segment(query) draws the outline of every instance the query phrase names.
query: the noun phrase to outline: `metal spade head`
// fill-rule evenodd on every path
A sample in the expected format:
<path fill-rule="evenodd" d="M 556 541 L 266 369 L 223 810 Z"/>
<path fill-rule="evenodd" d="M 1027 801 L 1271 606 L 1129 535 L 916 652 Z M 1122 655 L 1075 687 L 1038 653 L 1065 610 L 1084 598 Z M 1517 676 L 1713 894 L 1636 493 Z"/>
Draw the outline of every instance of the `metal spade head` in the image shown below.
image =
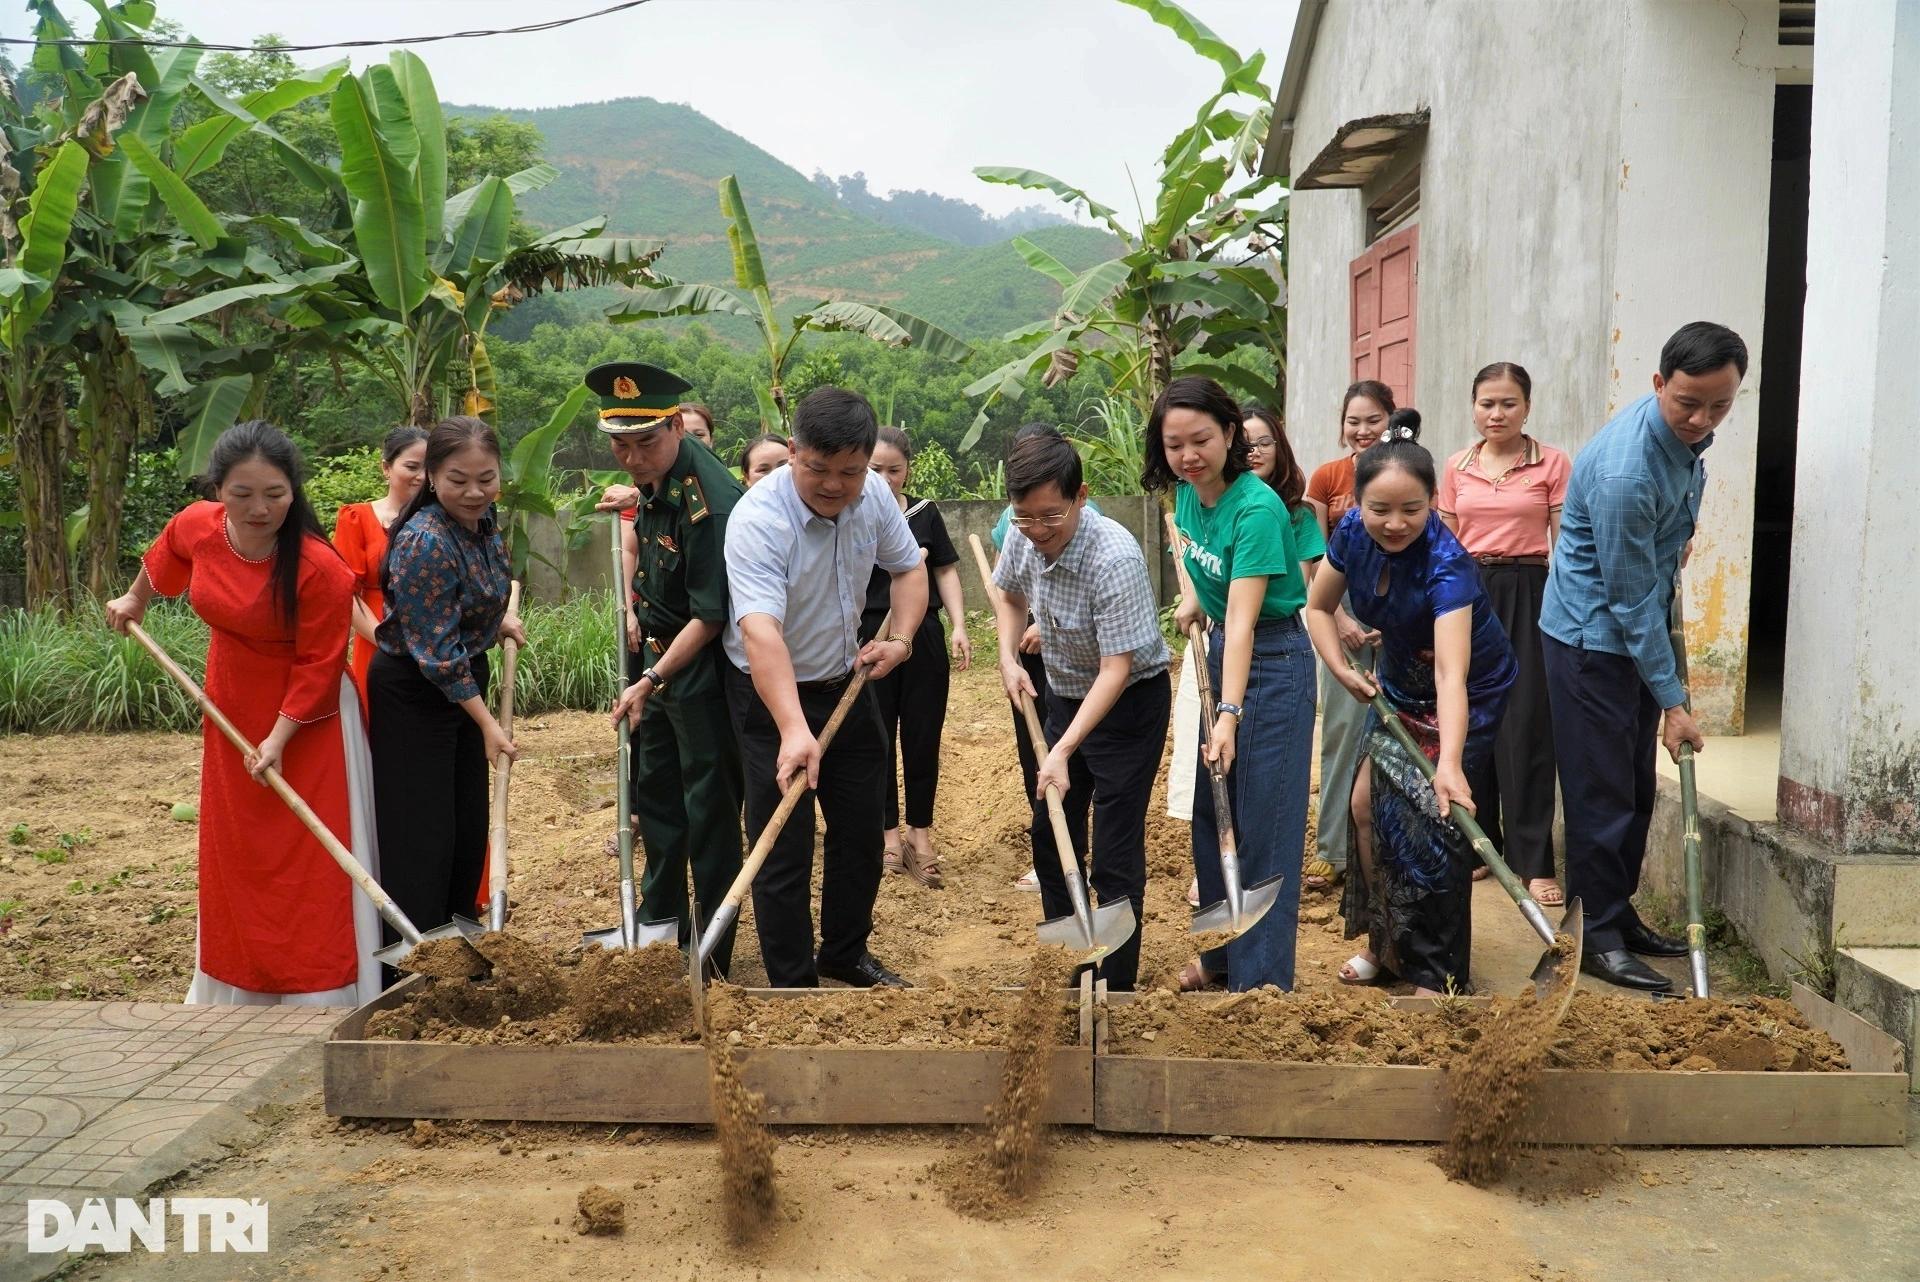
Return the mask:
<path fill-rule="evenodd" d="M 1196 934 L 1224 932 L 1235 938 L 1251 929 L 1273 906 L 1277 899 L 1284 876 L 1277 876 L 1240 889 L 1237 905 L 1232 894 L 1220 901 L 1193 911 L 1189 932 Z"/>
<path fill-rule="evenodd" d="M 687 952 L 689 971 L 690 995 L 695 1030 L 704 1033 L 705 1028 L 704 1007 L 705 968 L 703 958 L 703 934 L 700 913 L 696 900 L 689 896 L 689 908 L 691 933 Z"/>
<path fill-rule="evenodd" d="M 1577 984 L 1584 944 L 1584 916 L 1580 898 L 1569 898 L 1558 932 L 1570 940 L 1564 955 L 1553 948 L 1543 953 L 1533 970 L 1531 976 L 1536 996 L 1545 999 L 1552 991 L 1556 973 L 1563 964 L 1568 977 L 1560 1002 L 1562 1015 Z"/>
<path fill-rule="evenodd" d="M 599 946 L 610 950 L 625 948 L 629 951 L 636 951 L 657 943 L 678 943 L 678 919 L 668 919 L 660 922 L 638 922 L 633 929 L 633 941 L 629 946 L 623 937 L 625 932 L 622 925 L 583 933 L 583 942 L 588 947 Z"/>
<path fill-rule="evenodd" d="M 1037 929 L 1039 942 L 1058 946 L 1080 953 L 1079 964 L 1088 965 L 1095 963 L 1127 942 L 1137 927 L 1130 900 L 1122 898 L 1099 906 L 1090 912 L 1091 931 L 1073 914 L 1041 923 Z"/>
<path fill-rule="evenodd" d="M 374 958 L 382 964 L 400 969 L 403 961 L 412 954 L 419 945 L 432 941 L 455 939 L 463 942 L 470 966 L 470 974 L 474 977 L 483 977 L 491 973 L 491 964 L 467 942 L 486 932 L 478 922 L 456 913 L 449 922 L 421 933 L 417 944 L 403 940 L 374 951 Z"/>

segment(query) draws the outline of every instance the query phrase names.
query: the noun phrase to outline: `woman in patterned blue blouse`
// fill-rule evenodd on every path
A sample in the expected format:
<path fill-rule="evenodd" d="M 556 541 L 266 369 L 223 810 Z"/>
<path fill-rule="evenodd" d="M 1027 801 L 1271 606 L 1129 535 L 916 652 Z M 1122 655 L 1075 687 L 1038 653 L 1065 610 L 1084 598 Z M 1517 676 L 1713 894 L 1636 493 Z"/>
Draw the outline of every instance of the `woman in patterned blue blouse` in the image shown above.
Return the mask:
<path fill-rule="evenodd" d="M 1401 409 L 1379 442 L 1356 457 L 1354 506 L 1329 536 L 1325 564 L 1310 586 L 1307 628 L 1328 670 L 1354 698 L 1368 703 L 1380 688 L 1435 771 L 1432 784 L 1371 711 L 1362 743 L 1362 765 L 1352 780 L 1326 779 L 1322 787 L 1350 791 L 1357 859 L 1350 861 L 1342 905 L 1350 938 L 1366 932 L 1368 945 L 1341 969 L 1343 983 L 1370 983 L 1388 971 L 1414 986 L 1418 996 L 1470 991 L 1470 891 L 1474 857 L 1464 837 L 1446 817 L 1453 803 L 1475 808 L 1466 776 L 1488 757 L 1517 669 L 1512 649 L 1482 586 L 1475 562 L 1431 508 L 1437 481 L 1432 456 L 1416 443 L 1418 413 Z M 1371 677 L 1344 662 L 1333 614 L 1344 598 L 1357 621 L 1381 634 L 1379 666 Z"/>
<path fill-rule="evenodd" d="M 502 634 L 527 644 L 519 618 L 507 616 L 510 579 L 507 555 L 493 509 L 501 486 L 501 453 L 493 428 L 475 417 L 452 417 L 435 425 L 426 444 L 426 481 L 391 527 L 383 577 L 387 615 L 375 630 L 378 650 L 368 674 L 369 729 L 384 887 L 422 932 L 472 909 L 484 867 L 488 814 L 488 762 L 518 752 L 486 704 L 487 651 Z"/>

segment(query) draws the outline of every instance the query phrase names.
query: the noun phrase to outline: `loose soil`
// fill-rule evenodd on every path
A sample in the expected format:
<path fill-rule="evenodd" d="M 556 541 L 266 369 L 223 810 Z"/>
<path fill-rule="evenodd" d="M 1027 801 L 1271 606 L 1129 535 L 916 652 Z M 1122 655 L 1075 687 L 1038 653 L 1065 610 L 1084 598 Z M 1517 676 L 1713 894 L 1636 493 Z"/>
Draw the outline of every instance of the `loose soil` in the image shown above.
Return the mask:
<path fill-rule="evenodd" d="M 1010 1032 L 999 1094 L 989 1109 L 986 1130 L 972 1140 L 965 1152 L 936 1166 L 932 1173 L 953 1209 L 981 1218 L 1002 1218 L 1029 1195 L 1042 1164 L 1045 1127 L 1042 1121 L 1051 1086 L 1050 1057 L 1060 1035 L 1058 987 L 1072 971 L 1067 955 L 1057 949 L 1042 949 L 1035 952 Z"/>
<path fill-rule="evenodd" d="M 720 1153 L 724 1211 L 729 1237 L 737 1243 L 753 1241 L 772 1226 L 777 1205 L 775 1153 L 778 1142 L 762 1120 L 763 1095 L 747 1090 L 739 1075 L 733 1053 L 725 1040 L 709 1040 L 710 1101 Z"/>
<path fill-rule="evenodd" d="M 1062 988 L 1049 988 L 1042 1000 L 1032 991 L 968 991 L 955 988 L 873 990 L 794 998 L 756 997 L 730 985 L 716 985 L 709 990 L 710 1025 L 738 1046 L 889 1046 L 942 1048 L 1013 1048 L 1030 1032 L 1034 1001 L 1039 1000 L 1051 1042 L 1072 1041 L 1078 1032 L 1077 998 Z M 1064 983 L 1064 971 L 1055 980 Z"/>
<path fill-rule="evenodd" d="M 1430 1010 L 1397 1009 L 1375 988 L 1287 994 L 1268 988 L 1226 997 L 1152 992 L 1108 1009 L 1109 1051 L 1116 1054 L 1342 1064 L 1447 1066 L 1461 1059 L 1517 1006 L 1533 1006 L 1531 989 L 1519 998 L 1495 998 L 1486 1005 L 1437 1001 Z M 1844 1071 L 1848 1066 L 1843 1048 L 1810 1026 L 1790 1003 L 1766 997 L 1656 1003 L 1578 992 L 1542 1052 L 1545 1068 L 1629 1070 Z"/>
<path fill-rule="evenodd" d="M 582 1190 L 577 1198 L 576 1234 L 614 1236 L 624 1232 L 626 1203 L 619 1195 L 604 1187 L 596 1184 Z"/>

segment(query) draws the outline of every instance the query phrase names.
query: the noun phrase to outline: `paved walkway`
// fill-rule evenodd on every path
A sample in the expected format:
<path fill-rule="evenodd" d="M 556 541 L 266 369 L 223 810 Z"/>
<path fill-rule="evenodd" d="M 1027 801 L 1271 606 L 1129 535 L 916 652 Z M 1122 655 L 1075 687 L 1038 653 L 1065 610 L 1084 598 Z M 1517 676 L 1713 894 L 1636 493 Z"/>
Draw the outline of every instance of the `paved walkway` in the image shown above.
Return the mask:
<path fill-rule="evenodd" d="M 157 1179 L 172 1175 L 193 1160 L 188 1131 L 218 1114 L 333 1027 L 346 1009 L 303 1006 L 194 1006 L 154 1003 L 33 1002 L 0 1004 L 0 1278 L 35 1277 L 63 1262 L 63 1257 L 25 1255 L 27 1199 L 62 1198 L 75 1208 L 88 1196 L 133 1196 Z"/>

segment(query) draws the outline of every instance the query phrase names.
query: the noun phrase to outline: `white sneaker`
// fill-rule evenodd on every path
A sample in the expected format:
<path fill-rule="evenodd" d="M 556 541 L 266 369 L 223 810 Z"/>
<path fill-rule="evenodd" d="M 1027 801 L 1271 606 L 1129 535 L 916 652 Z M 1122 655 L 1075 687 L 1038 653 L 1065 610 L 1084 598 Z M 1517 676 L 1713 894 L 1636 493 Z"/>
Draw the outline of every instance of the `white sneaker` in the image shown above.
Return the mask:
<path fill-rule="evenodd" d="M 1016 891 L 1038 893 L 1040 888 L 1036 873 L 1030 868 L 1014 883 Z"/>

